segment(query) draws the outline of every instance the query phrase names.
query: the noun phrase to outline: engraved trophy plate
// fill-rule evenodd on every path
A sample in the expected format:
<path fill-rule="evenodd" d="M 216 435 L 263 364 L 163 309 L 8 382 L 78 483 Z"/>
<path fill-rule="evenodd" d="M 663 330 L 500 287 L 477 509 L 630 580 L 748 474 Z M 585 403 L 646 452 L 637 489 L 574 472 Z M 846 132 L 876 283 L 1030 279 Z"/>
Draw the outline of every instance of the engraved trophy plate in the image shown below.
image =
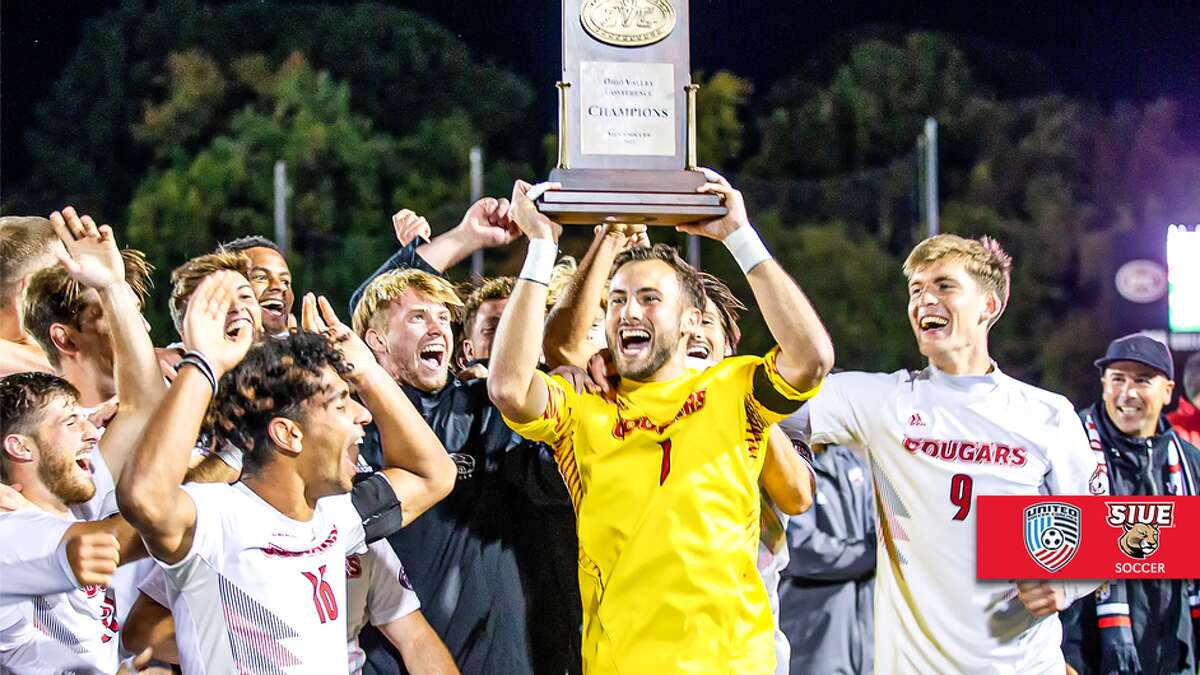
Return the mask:
<path fill-rule="evenodd" d="M 673 65 L 665 63 L 588 62 L 580 63 L 581 129 L 581 153 L 588 154 L 672 156 L 675 152 L 676 118 Z"/>
<path fill-rule="evenodd" d="M 587 33 L 597 40 L 617 47 L 634 47 L 650 45 L 667 37 L 674 29 L 677 21 L 675 9 L 669 0 L 586 0 L 580 11 L 580 21 Z"/>

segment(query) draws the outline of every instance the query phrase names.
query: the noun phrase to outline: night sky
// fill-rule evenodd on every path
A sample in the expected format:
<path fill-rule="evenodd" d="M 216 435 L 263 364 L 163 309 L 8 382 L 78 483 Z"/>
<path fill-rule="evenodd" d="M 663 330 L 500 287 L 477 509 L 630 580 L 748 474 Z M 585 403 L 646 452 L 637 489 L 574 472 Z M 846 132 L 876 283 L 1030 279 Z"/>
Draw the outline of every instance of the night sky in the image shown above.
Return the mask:
<path fill-rule="evenodd" d="M 1049 0 L 923 1 L 919 3 L 757 0 L 693 0 L 691 7 L 693 68 L 709 71 L 725 68 L 753 81 L 761 94 L 774 81 L 807 61 L 834 35 L 881 26 L 946 31 L 974 42 L 1028 50 L 1046 63 L 1052 81 L 1066 93 L 1108 105 L 1120 100 L 1142 101 L 1171 96 L 1191 109 L 1200 110 L 1200 2 L 1156 2 L 1084 3 Z M 2 75 L 0 79 L 5 183 L 24 174 L 25 153 L 18 143 L 31 122 L 34 104 L 45 96 L 77 45 L 84 21 L 118 4 L 113 0 L 5 0 L 0 18 L 2 37 Z M 554 82 L 559 72 L 559 3 L 554 0 L 487 0 L 417 0 L 395 3 L 427 14 L 461 36 L 477 56 L 499 63 L 528 78 L 540 92 L 539 110 L 553 110 Z"/>

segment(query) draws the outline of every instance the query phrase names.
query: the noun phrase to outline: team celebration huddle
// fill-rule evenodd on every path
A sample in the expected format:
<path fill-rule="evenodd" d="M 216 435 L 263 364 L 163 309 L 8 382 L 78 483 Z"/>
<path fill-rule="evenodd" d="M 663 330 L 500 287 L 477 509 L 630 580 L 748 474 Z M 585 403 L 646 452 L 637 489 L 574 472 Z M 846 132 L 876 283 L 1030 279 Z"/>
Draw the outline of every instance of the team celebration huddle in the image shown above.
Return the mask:
<path fill-rule="evenodd" d="M 1144 609 L 1145 590 L 1114 584 L 975 580 L 975 496 L 1103 494 L 1123 481 L 1192 479 L 1196 449 L 1182 440 L 1143 474 L 1106 458 L 1095 431 L 1153 445 L 1162 404 L 1153 391 L 1173 386 L 1170 354 L 1144 337 L 1119 339 L 1099 363 L 1106 396 L 1081 419 L 1066 398 L 1010 378 L 989 355 L 988 336 L 1009 302 L 1011 259 L 997 240 L 938 235 L 918 243 L 904 263 L 910 328 L 927 364 L 891 374 L 835 371 L 835 346 L 802 289 L 760 240 L 738 190 L 707 168 L 701 192 L 717 196 L 726 213 L 676 229 L 722 242 L 744 274 L 775 347 L 764 354 L 739 354 L 741 300 L 642 225 L 600 224 L 578 266 L 559 251 L 560 226 L 534 203 L 558 185 L 517 182 L 509 198 L 484 198 L 470 207 L 459 226 L 433 238 L 426 220 L 406 209 L 393 218 L 399 248 L 343 307 L 313 288 L 298 298 L 280 247 L 260 236 L 225 242 L 170 271 L 170 310 L 179 342 L 155 348 L 142 313 L 154 262 L 121 244 L 121 231 L 66 207 L 45 217 L 0 218 L 3 257 L 0 494 L 0 671 L 16 673 L 826 673 L 1065 673 L 1067 654 L 1091 650 L 1106 672 L 1136 672 L 1148 630 L 1094 623 L 1116 605 Z M 523 243 L 528 249 L 520 274 L 455 287 L 444 273 L 479 249 Z M 1179 659 L 1194 664 L 1190 623 Z"/>

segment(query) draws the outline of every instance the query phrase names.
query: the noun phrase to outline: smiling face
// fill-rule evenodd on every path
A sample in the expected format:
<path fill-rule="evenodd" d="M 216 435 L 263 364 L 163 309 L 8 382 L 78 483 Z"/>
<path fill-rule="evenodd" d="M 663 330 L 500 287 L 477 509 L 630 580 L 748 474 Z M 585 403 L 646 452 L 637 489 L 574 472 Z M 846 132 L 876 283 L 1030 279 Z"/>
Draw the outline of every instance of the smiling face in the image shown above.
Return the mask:
<path fill-rule="evenodd" d="M 262 326 L 269 334 L 278 334 L 288 331 L 288 318 L 294 305 L 294 295 L 290 270 L 284 257 L 275 250 L 265 247 L 252 247 L 243 251 L 251 259 L 252 267 L 250 281 L 262 310 Z"/>
<path fill-rule="evenodd" d="M 1164 373 L 1135 361 L 1117 361 L 1106 366 L 1101 379 L 1103 389 L 1102 396 L 1109 418 L 1125 435 L 1136 438 L 1151 437 L 1155 435 L 1163 407 L 1171 400 L 1174 384 Z"/>
<path fill-rule="evenodd" d="M 920 352 L 936 366 L 949 371 L 957 355 L 979 349 L 986 350 L 987 334 L 990 326 L 999 315 L 1000 301 L 996 295 L 985 291 L 967 271 L 964 263 L 954 258 L 943 258 L 914 271 L 909 278 L 908 315 Z"/>
<path fill-rule="evenodd" d="M 607 308 L 607 341 L 620 376 L 637 381 L 654 381 L 664 367 L 676 356 L 682 356 L 690 334 L 695 331 L 700 321 L 700 311 L 687 306 L 683 300 L 683 291 L 676 271 L 664 261 L 651 259 L 627 263 L 620 267 L 611 280 Z"/>
<path fill-rule="evenodd" d="M 425 392 L 437 392 L 447 384 L 452 340 L 452 313 L 445 305 L 412 288 L 407 288 L 385 308 L 386 318 L 382 331 L 373 327 L 367 331 L 366 340 L 383 366 L 399 383 L 409 385 Z"/>
<path fill-rule="evenodd" d="M 257 340 L 263 332 L 262 313 L 251 282 L 239 274 L 239 279 L 236 289 L 234 301 L 230 307 L 225 320 L 225 331 L 227 336 L 236 338 L 242 331 L 248 330 L 252 331 L 253 338 Z"/>
<path fill-rule="evenodd" d="M 5 451 L 10 454 L 6 461 L 13 462 L 14 452 L 21 450 L 29 453 L 25 461 L 34 462 L 37 478 L 46 490 L 66 505 L 85 503 L 93 497 L 96 489 L 92 475 L 91 456 L 99 437 L 97 429 L 88 421 L 74 396 L 60 395 L 49 399 L 39 412 L 40 420 L 32 434 L 12 434 L 4 439 Z"/>
<path fill-rule="evenodd" d="M 299 424 L 302 431 L 302 449 L 298 458 L 298 469 L 305 482 L 307 492 L 316 497 L 349 492 L 356 474 L 359 448 L 365 435 L 365 426 L 373 420 L 366 408 L 351 397 L 349 387 L 333 368 L 326 366 L 321 370 L 320 391 L 304 402 L 302 420 Z"/>
<path fill-rule="evenodd" d="M 714 302 L 706 297 L 706 304 L 701 321 L 695 330 L 690 333 L 687 348 L 687 356 L 713 362 L 719 361 L 732 354 L 722 324 L 720 314 Z"/>

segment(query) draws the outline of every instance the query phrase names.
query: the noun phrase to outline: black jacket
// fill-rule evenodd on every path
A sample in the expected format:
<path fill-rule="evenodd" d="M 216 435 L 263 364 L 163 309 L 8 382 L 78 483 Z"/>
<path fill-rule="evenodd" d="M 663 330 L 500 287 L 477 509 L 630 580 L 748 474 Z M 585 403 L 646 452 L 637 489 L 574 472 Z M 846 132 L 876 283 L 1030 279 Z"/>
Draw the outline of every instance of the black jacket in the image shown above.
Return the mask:
<path fill-rule="evenodd" d="M 1186 583 L 1180 580 L 1131 580 L 1125 582 L 1128 589 L 1133 638 L 1140 660 L 1143 675 L 1196 673 L 1196 653 Z M 1172 436 L 1169 424 L 1164 417 L 1155 436 L 1143 439 L 1126 436 L 1109 419 L 1103 401 L 1079 413 L 1084 420 L 1089 413 L 1094 420 L 1106 454 L 1110 493 L 1115 495 L 1148 496 L 1169 494 L 1167 472 L 1168 445 Z M 1061 617 L 1064 628 L 1063 649 L 1067 662 L 1082 675 L 1100 672 L 1101 647 L 1094 594 L 1090 594 L 1072 605 Z M 1200 450 L 1179 438 L 1183 459 L 1194 478 L 1200 479 Z"/>
<path fill-rule="evenodd" d="M 546 447 L 519 438 L 505 425 L 498 410 L 489 402 L 485 379 L 463 382 L 451 377 L 448 385 L 432 395 L 407 386 L 403 389 L 439 438 L 458 466 L 458 479 L 451 494 L 389 539 L 420 598 L 423 613 L 446 645 L 463 674 L 580 673 L 581 609 L 577 576 L 577 540 L 569 494 Z M 361 451 L 365 460 L 377 468 L 381 461 L 378 434 L 371 425 Z M 392 670 L 378 667 L 381 655 L 364 633 L 363 645 L 376 673 Z"/>

